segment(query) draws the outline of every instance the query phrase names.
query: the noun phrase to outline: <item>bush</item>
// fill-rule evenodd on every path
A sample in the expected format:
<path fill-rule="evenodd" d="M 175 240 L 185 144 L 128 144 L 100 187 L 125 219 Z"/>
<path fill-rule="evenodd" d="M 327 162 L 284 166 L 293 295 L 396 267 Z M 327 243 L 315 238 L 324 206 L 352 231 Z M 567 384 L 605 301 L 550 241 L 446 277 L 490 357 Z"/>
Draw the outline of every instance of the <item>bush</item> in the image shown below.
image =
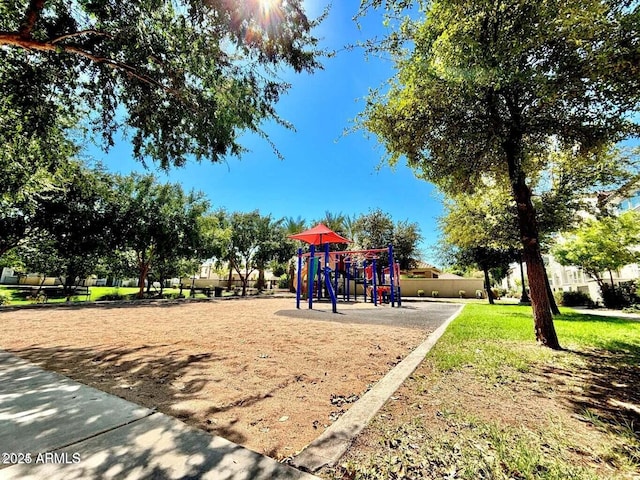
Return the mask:
<path fill-rule="evenodd" d="M 424 297 L 425 295 L 425 291 L 421 289 L 417 290 L 417 295 L 420 297 Z"/>
<path fill-rule="evenodd" d="M 615 309 L 622 309 L 628 307 L 636 303 L 640 303 L 640 299 L 637 295 L 635 282 L 628 282 L 612 287 L 605 284 L 602 292 L 603 302 L 606 308 Z"/>
<path fill-rule="evenodd" d="M 559 291 L 554 294 L 557 303 L 563 306 L 571 307 L 576 306 L 592 306 L 593 302 L 588 294 L 583 292 L 575 291 Z"/>
<path fill-rule="evenodd" d="M 435 290 L 431 292 L 433 298 L 434 297 L 439 297 L 439 291 Z"/>
<path fill-rule="evenodd" d="M 278 281 L 278 288 L 282 289 L 286 289 L 289 288 L 289 280 L 288 276 L 281 276 Z"/>
<path fill-rule="evenodd" d="M 126 296 L 121 294 L 115 293 L 110 294 L 104 295 L 96 299 L 99 301 L 110 301 L 125 300 Z"/>
<path fill-rule="evenodd" d="M 7 292 L 3 291 L 0 291 L 0 305 L 7 305 L 9 304 L 11 299 L 11 295 Z"/>
<path fill-rule="evenodd" d="M 460 298 L 464 298 L 466 295 L 466 291 L 464 290 L 459 290 L 459 296 Z"/>

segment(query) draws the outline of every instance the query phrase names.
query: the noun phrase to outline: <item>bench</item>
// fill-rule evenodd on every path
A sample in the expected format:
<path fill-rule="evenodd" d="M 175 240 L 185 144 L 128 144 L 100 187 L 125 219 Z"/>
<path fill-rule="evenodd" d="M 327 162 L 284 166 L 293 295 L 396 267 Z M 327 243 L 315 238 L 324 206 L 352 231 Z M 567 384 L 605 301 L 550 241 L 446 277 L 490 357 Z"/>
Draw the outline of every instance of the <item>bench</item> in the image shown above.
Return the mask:
<path fill-rule="evenodd" d="M 223 287 L 205 286 L 207 287 L 199 287 L 181 284 L 180 285 L 180 290 L 179 294 L 182 295 L 182 290 L 190 290 L 190 296 L 195 296 L 195 293 L 199 291 L 203 293 L 206 297 L 211 297 L 214 291 L 216 297 L 222 296 Z"/>
<path fill-rule="evenodd" d="M 48 299 L 57 298 L 66 298 L 67 295 L 64 292 L 64 287 L 60 285 L 51 286 L 23 285 L 12 287 L 12 288 L 18 291 L 19 296 L 25 299 L 35 301 L 39 303 L 46 303 Z M 79 296 L 84 296 L 86 301 L 89 299 L 90 293 L 89 287 L 85 286 L 76 286 L 71 288 L 71 292 L 70 297 Z"/>
<path fill-rule="evenodd" d="M 62 286 L 58 286 L 54 287 L 43 287 L 42 292 L 45 297 L 45 303 L 48 299 L 55 298 L 65 298 L 67 297 Z M 74 286 L 76 287 L 71 287 L 70 291 L 69 298 L 73 297 L 77 297 L 84 296 L 86 301 L 88 301 L 90 296 L 90 290 L 88 286 Z"/>

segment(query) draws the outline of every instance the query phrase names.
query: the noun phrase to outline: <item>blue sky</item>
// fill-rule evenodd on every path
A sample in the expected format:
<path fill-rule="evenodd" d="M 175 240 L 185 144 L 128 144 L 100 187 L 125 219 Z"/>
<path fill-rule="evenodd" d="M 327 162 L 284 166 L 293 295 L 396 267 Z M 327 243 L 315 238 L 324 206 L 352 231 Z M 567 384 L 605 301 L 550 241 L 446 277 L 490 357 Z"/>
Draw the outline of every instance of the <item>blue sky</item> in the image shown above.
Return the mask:
<path fill-rule="evenodd" d="M 419 223 L 424 239 L 421 245 L 426 260 L 438 264 L 432 249 L 437 240 L 437 218 L 442 211 L 433 186 L 414 177 L 410 169 L 400 164 L 393 170 L 380 163 L 385 151 L 372 139 L 367 139 L 362 131 L 343 136 L 343 132 L 364 106 L 363 98 L 370 88 L 378 87 L 393 74 L 392 63 L 375 58 L 366 59 L 361 49 L 350 50 L 342 50 L 335 57 L 324 60 L 324 69 L 311 75 L 284 72 L 281 76 L 293 86 L 276 106 L 280 116 L 295 126 L 296 132 L 270 123 L 263 127 L 285 159 L 280 161 L 266 141 L 254 135 L 245 135 L 240 142 L 250 150 L 240 158 L 230 157 L 226 163 L 213 164 L 192 162 L 179 169 L 174 168 L 166 175 L 149 163 L 148 171 L 157 173 L 161 180 L 181 183 L 186 190 L 194 189 L 206 193 L 214 208 L 223 207 L 230 211 L 251 211 L 257 209 L 263 214 L 271 214 L 275 217 L 300 217 L 310 220 L 321 218 L 326 211 L 351 215 L 364 213 L 377 208 L 389 213 L 396 220 L 407 220 Z M 358 12 L 359 0 L 334 2 L 327 18 L 316 32 L 324 48 L 337 50 L 348 44 L 381 34 L 383 30 L 381 17 L 376 14 L 363 18 L 360 31 L 352 18 Z M 97 148 L 89 147 L 87 154 L 114 172 L 144 171 L 144 167 L 132 159 L 131 146 L 122 139 L 106 154 Z M 308 12 L 311 17 L 319 16 L 325 3 L 309 0 Z"/>

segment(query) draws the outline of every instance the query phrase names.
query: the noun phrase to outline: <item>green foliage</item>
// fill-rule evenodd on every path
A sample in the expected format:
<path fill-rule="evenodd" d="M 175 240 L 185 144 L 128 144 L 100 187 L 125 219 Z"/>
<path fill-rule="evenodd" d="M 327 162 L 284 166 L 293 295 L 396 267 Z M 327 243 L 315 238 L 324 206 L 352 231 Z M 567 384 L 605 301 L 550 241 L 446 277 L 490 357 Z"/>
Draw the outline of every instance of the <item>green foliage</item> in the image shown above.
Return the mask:
<path fill-rule="evenodd" d="M 194 272 L 200 262 L 212 256 L 216 237 L 215 218 L 204 219 L 208 206 L 208 202 L 201 193 L 185 193 L 179 184 L 160 184 L 153 175 L 144 175 L 132 174 L 117 179 L 117 197 L 120 203 L 114 222 L 117 226 L 120 245 L 117 255 L 122 269 L 136 270 L 139 278 L 140 296 L 147 275 L 151 273 L 159 280 Z M 127 267 L 126 260 L 131 262 Z"/>
<path fill-rule="evenodd" d="M 573 291 L 559 291 L 555 292 L 557 304 L 568 307 L 579 306 L 589 306 L 593 305 L 593 301 L 588 294 L 583 292 Z"/>
<path fill-rule="evenodd" d="M 7 79 L 0 75 L 0 92 L 10 87 L 17 90 L 12 92 L 10 97 L 0 95 L 0 169 L 3 173 L 0 181 L 0 256 L 13 248 L 37 235 L 40 229 L 37 219 L 52 196 L 56 196 L 63 187 L 68 170 L 63 168 L 69 159 L 73 158 L 78 149 L 69 141 L 64 138 L 66 123 L 62 120 L 50 119 L 48 109 L 55 110 L 55 106 L 44 102 L 36 109 L 29 111 L 26 106 L 19 107 L 16 111 L 6 112 L 4 108 L 9 99 L 19 97 L 24 100 L 30 94 L 32 85 L 20 82 L 8 85 Z M 33 118 L 43 114 L 43 119 Z"/>
<path fill-rule="evenodd" d="M 400 265 L 401 270 L 417 267 L 419 254 L 418 245 L 422 238 L 418 224 L 413 222 L 405 221 L 394 222 L 390 215 L 379 209 L 375 209 L 366 214 L 362 214 L 354 219 L 352 228 L 353 232 L 353 238 L 356 248 L 364 249 L 377 248 L 385 248 L 388 244 L 392 244 L 394 248 L 394 258 Z M 388 259 L 386 254 L 380 254 L 379 263 L 381 267 L 388 265 Z"/>
<path fill-rule="evenodd" d="M 279 278 L 278 283 L 278 288 L 281 289 L 285 289 L 289 287 L 289 280 L 290 282 L 288 275 L 287 275 Z"/>
<path fill-rule="evenodd" d="M 11 300 L 11 294 L 8 292 L 0 290 L 0 306 L 9 304 Z"/>
<path fill-rule="evenodd" d="M 279 277 L 284 276 L 287 272 L 287 265 L 283 263 L 276 262 L 272 262 L 271 265 L 271 269 L 274 276 Z"/>
<path fill-rule="evenodd" d="M 457 193 L 482 185 L 487 176 L 507 179 L 505 147 L 522 148 L 522 170 L 513 174 L 528 174 L 540 171 L 541 153 L 552 136 L 562 146 L 581 145 L 580 154 L 629 134 L 637 127 L 629 114 L 638 108 L 638 66 L 632 60 L 638 53 L 638 44 L 627 45 L 636 28 L 637 6 L 626 8 L 623 4 L 594 0 L 579 5 L 561 1 L 525 3 L 514 0 L 501 3 L 499 7 L 488 1 L 435 1 L 425 3 L 424 18 L 407 21 L 399 33 L 407 43 L 390 42 L 381 46 L 396 55 L 398 73 L 387 93 L 373 93 L 360 122 L 387 146 L 392 163 L 404 155 L 418 173 L 448 192 Z M 516 133 L 523 143 L 519 146 L 503 143 Z M 403 2 L 385 2 L 397 5 Z"/>
<path fill-rule="evenodd" d="M 394 56 L 398 72 L 388 87 L 372 92 L 359 124 L 377 136 L 388 152 L 388 160 L 392 165 L 404 157 L 417 176 L 435 184 L 446 194 L 472 193 L 488 184 L 509 185 L 518 220 L 519 235 L 530 281 L 538 340 L 550 347 L 559 348 L 544 280 L 544 268 L 540 251 L 540 237 L 531 185 L 546 165 L 544 153 L 552 141 L 563 151 L 573 150 L 583 158 L 637 132 L 640 100 L 637 31 L 638 6 L 604 0 L 528 2 L 509 0 L 497 4 L 488 0 L 433 0 L 422 4 L 424 17 L 414 20 L 409 16 L 385 42 L 376 43 L 378 50 L 385 50 Z M 386 1 L 373 4 L 406 8 L 411 4 L 401 1 Z"/>
<path fill-rule="evenodd" d="M 636 286 L 635 282 L 627 282 L 629 283 L 612 286 L 604 283 L 602 291 L 603 302 L 606 307 L 612 309 L 621 309 L 629 307 L 636 303 L 640 303 L 640 298 L 636 293 Z"/>
<path fill-rule="evenodd" d="M 564 240 L 557 243 L 552 249 L 552 253 L 558 262 L 563 265 L 572 265 L 579 266 L 597 281 L 602 291 L 604 287 L 603 272 L 617 270 L 625 265 L 640 261 L 640 254 L 635 247 L 640 243 L 640 213 L 633 211 L 623 213 L 617 217 L 605 217 L 599 220 L 586 220 L 583 225 L 573 232 L 565 235 Z"/>
<path fill-rule="evenodd" d="M 480 247 L 498 249 L 505 249 L 518 246 L 516 206 L 506 188 L 492 187 L 484 187 L 472 195 L 460 194 L 443 198 L 444 213 L 438 220 L 440 228 L 443 234 L 443 240 L 448 244 L 461 248 Z"/>
<path fill-rule="evenodd" d="M 235 271 L 240 275 L 243 285 L 242 296 L 246 295 L 247 284 L 249 275 L 256 269 L 264 272 L 270 261 L 286 262 L 295 252 L 295 243 L 287 238 L 287 231 L 283 225 L 284 220 L 274 220 L 269 216 L 261 216 L 258 211 L 247 213 L 232 213 L 228 219 L 231 230 L 231 236 L 226 256 Z M 258 287 L 263 288 L 263 284 Z"/>
<path fill-rule="evenodd" d="M 584 412 L 585 420 L 607 436 L 603 452 L 588 444 L 574 444 L 567 426 L 552 416 L 542 425 L 513 426 L 511 420 L 499 421 L 502 414 L 490 413 L 484 418 L 478 418 L 446 401 L 440 403 L 435 416 L 420 404 L 426 393 L 437 405 L 439 385 L 451 383 L 450 372 L 455 371 L 455 381 L 464 384 L 467 378 L 472 382 L 479 378 L 490 390 L 497 389 L 510 393 L 512 384 L 517 399 L 528 392 L 538 399 L 541 383 L 533 384 L 531 375 L 566 369 L 570 377 L 579 376 L 581 388 L 588 389 L 583 383 L 591 370 L 597 380 L 606 366 L 612 367 L 611 373 L 624 368 L 634 373 L 640 357 L 640 331 L 633 320 L 598 317 L 573 313 L 566 309 L 556 322 L 558 331 L 570 346 L 566 352 L 553 352 L 527 345 L 532 335 L 528 307 L 467 304 L 427 356 L 429 376 L 414 375 L 411 383 L 420 394 L 413 397 L 418 403 L 409 405 L 411 418 L 393 415 L 379 416 L 368 429 L 380 441 L 363 453 L 356 451 L 336 470 L 334 478 L 373 479 L 404 478 L 498 478 L 593 479 L 601 477 L 602 472 L 567 459 L 566 451 L 586 449 L 599 466 L 604 462 L 611 466 L 611 475 L 623 478 L 637 471 L 640 442 L 635 426 L 622 418 L 601 418 L 602 413 Z M 589 369 L 583 362 L 595 348 L 599 349 Z M 601 396 L 599 387 L 594 393 L 596 405 Z M 581 396 L 577 405 L 584 405 L 585 398 Z M 608 385 L 614 379 L 607 377 L 603 382 Z M 452 389 L 444 398 L 451 399 Z M 610 404 L 603 411 L 611 412 Z M 504 404 L 501 413 L 509 409 Z"/>
<path fill-rule="evenodd" d="M 116 204 L 111 177 L 99 168 L 93 169 L 86 168 L 80 162 L 69 162 L 60 169 L 63 176 L 56 188 L 51 191 L 46 198 L 41 198 L 31 222 L 38 230 L 38 235 L 30 237 L 30 241 L 21 246 L 18 253 L 27 270 L 65 279 L 65 288 L 69 288 L 76 283 L 76 278 L 83 279 L 92 273 L 101 259 L 116 247 L 118 235 L 114 223 Z"/>
<path fill-rule="evenodd" d="M 474 267 L 480 270 L 498 269 L 501 271 L 508 269 L 510 263 L 517 259 L 517 252 L 511 249 L 505 250 L 481 247 L 475 247 L 471 248 L 455 248 L 450 251 L 447 261 L 454 265 L 459 269 L 466 267 Z"/>
<path fill-rule="evenodd" d="M 38 132 L 37 125 L 48 131 L 67 117 L 84 117 L 85 129 L 101 134 L 105 148 L 113 145 L 114 132 L 122 125 L 130 130 L 134 156 L 140 160 L 151 158 L 159 161 L 162 167 L 184 164 L 189 156 L 216 161 L 228 154 L 238 154 L 243 150 L 237 139 L 242 131 L 252 131 L 264 136 L 259 124 L 266 119 L 286 125 L 276 114 L 274 105 L 289 86 L 277 74 L 279 70 L 311 71 L 318 68 L 316 42 L 310 31 L 319 23 L 306 18 L 301 1 L 271 2 L 268 9 L 260 2 L 199 1 L 183 0 L 175 2 L 135 1 L 103 2 L 94 0 L 83 2 L 3 2 L 0 22 L 0 116 L 4 119 L 0 133 L 21 135 L 25 132 Z M 13 122 L 25 111 L 31 112 L 27 122 Z"/>

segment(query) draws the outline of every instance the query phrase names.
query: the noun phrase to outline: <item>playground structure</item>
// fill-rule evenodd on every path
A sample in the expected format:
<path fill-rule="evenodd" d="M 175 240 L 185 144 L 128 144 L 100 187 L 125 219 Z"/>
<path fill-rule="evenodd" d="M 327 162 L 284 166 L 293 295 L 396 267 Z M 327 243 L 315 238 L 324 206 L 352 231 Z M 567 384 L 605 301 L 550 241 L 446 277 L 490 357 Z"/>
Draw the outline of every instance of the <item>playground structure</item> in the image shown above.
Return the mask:
<path fill-rule="evenodd" d="M 340 295 L 343 301 L 358 301 L 358 286 L 362 285 L 361 295 L 365 303 L 369 297 L 374 306 L 388 302 L 392 307 L 401 306 L 401 292 L 399 282 L 400 277 L 399 264 L 395 262 L 392 244 L 384 248 L 358 250 L 330 251 L 329 243 L 350 243 L 349 240 L 336 234 L 323 225 L 318 225 L 312 229 L 289 237 L 305 241 L 310 244 L 309 252 L 303 253 L 302 249 L 298 250 L 296 298 L 296 308 L 300 308 L 302 297 L 306 297 L 309 309 L 313 308 L 314 298 L 321 300 L 326 297 L 331 301 L 333 313 L 337 313 L 337 302 Z M 379 255 L 387 253 L 388 266 L 379 272 Z M 324 246 L 324 251 L 315 251 L 318 244 Z"/>

